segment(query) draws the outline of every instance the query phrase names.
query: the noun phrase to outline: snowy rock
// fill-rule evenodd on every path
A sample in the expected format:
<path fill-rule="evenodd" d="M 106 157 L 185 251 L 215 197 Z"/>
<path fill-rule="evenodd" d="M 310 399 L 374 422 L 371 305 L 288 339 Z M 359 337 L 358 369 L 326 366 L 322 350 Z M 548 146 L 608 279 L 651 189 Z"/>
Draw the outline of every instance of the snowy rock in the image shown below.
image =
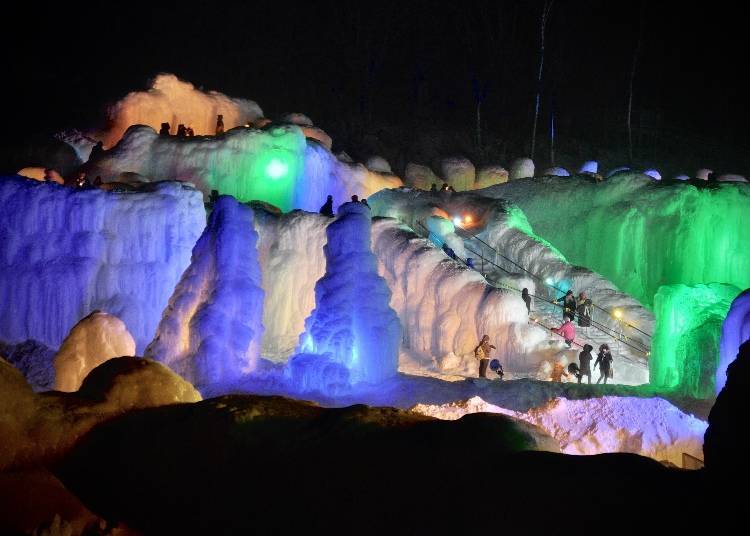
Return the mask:
<path fill-rule="evenodd" d="M 158 132 L 162 122 L 169 122 L 172 134 L 176 132 L 178 124 L 192 127 L 197 136 L 214 135 L 216 131 L 217 115 L 222 114 L 225 130 L 244 125 L 264 116 L 258 104 L 250 100 L 229 97 L 216 91 L 205 92 L 171 74 L 159 74 L 151 83 L 151 87 L 145 91 L 131 92 L 107 111 L 112 125 L 103 135 L 104 146 L 110 149 L 120 140 L 127 129 L 133 125 L 147 125 Z"/>
<path fill-rule="evenodd" d="M 285 123 L 294 124 L 300 126 L 305 126 L 310 127 L 314 126 L 313 121 L 307 116 L 301 113 L 294 112 L 284 114 L 280 117 L 280 121 Z"/>
<path fill-rule="evenodd" d="M 630 452 L 660 460 L 665 460 L 682 467 L 682 452 L 702 459 L 702 439 L 708 423 L 682 412 L 665 400 L 659 398 L 605 397 L 576 400 L 558 398 L 526 412 L 516 412 L 487 403 L 479 397 L 438 406 L 420 404 L 411 409 L 418 413 L 451 421 L 472 413 L 496 413 L 508 415 L 530 423 L 546 431 L 559 442 L 563 453 L 579 455 L 591 455 L 612 452 Z"/>
<path fill-rule="evenodd" d="M 508 180 L 508 173 L 506 169 L 498 164 L 493 166 L 485 166 L 479 169 L 473 189 L 480 189 L 509 181 Z"/>
<path fill-rule="evenodd" d="M 370 249 L 370 208 L 358 203 L 345 203 L 337 210 L 338 218 L 326 228 L 328 241 L 324 249 L 326 257 L 326 273 L 315 285 L 316 307 L 305 323 L 305 332 L 300 339 L 300 352 L 324 356 L 319 365 L 314 359 L 307 362 L 309 373 L 294 373 L 290 377 L 297 380 L 301 377 L 319 375 L 315 368 L 320 365 L 330 369 L 333 362 L 344 367 L 350 372 L 350 384 L 365 383 L 375 384 L 397 374 L 401 329 L 397 315 L 389 305 L 391 293 L 383 278 L 378 275 L 376 260 Z M 292 357 L 289 367 L 291 371 L 299 370 L 303 356 Z M 327 384 L 314 386 L 308 383 L 295 385 L 311 390 L 325 390 Z M 333 378 L 339 378 L 339 373 L 334 373 Z"/>
<path fill-rule="evenodd" d="M 194 247 L 191 263 L 177 285 L 161 320 L 154 339 L 146 350 L 145 355 L 166 364 L 186 379 L 201 387 L 218 384 L 231 384 L 252 371 L 259 356 L 263 329 L 263 293 L 256 245 L 258 236 L 253 226 L 253 210 L 228 196 L 221 196 L 215 204 L 206 229 Z"/>
<path fill-rule="evenodd" d="M 364 165 L 371 171 L 382 173 L 392 173 L 390 165 L 386 159 L 380 156 L 371 156 Z"/>
<path fill-rule="evenodd" d="M 436 188 L 440 189 L 443 181 L 437 177 L 429 167 L 410 162 L 407 165 L 405 171 L 405 182 L 410 186 L 424 190 L 430 190 L 432 184 L 436 184 Z"/>
<path fill-rule="evenodd" d="M 262 276 L 262 284 L 265 295 L 263 310 L 263 323 L 265 327 L 262 343 L 262 356 L 278 361 L 286 360 L 294 351 L 304 330 L 304 322 L 315 306 L 315 284 L 325 273 L 326 262 L 323 248 L 326 243 L 326 226 L 334 220 L 325 216 L 295 211 L 280 216 L 261 211 L 255 211 L 255 226 L 259 235 L 258 252 Z"/>
<path fill-rule="evenodd" d="M 598 173 L 598 168 L 599 166 L 597 161 L 585 161 L 579 169 L 579 173 L 590 173 L 594 174 Z"/>
<path fill-rule="evenodd" d="M 736 174 L 724 174 L 719 176 L 717 180 L 720 182 L 741 182 L 746 183 L 749 181 L 744 176 Z"/>
<path fill-rule="evenodd" d="M 512 181 L 519 179 L 534 177 L 534 173 L 535 167 L 533 161 L 529 158 L 518 158 L 512 162 L 509 178 L 509 180 Z"/>
<path fill-rule="evenodd" d="M 713 169 L 704 168 L 700 168 L 702 169 L 697 170 L 695 175 L 696 179 L 707 181 L 708 179 L 709 174 L 713 173 Z"/>
<path fill-rule="evenodd" d="M 451 157 L 449 158 L 444 158 L 440 160 L 440 167 L 441 173 L 447 183 L 452 186 L 458 191 L 464 191 L 472 189 L 475 182 L 476 174 L 475 167 L 471 161 L 463 157 Z"/>
<path fill-rule="evenodd" d="M 27 340 L 22 343 L 11 345 L 0 342 L 0 355 L 20 371 L 35 392 L 47 391 L 53 388 L 55 376 L 53 362 L 56 351 L 35 340 Z"/>
<path fill-rule="evenodd" d="M 658 170 L 654 169 L 648 169 L 644 171 L 643 170 L 643 174 L 648 176 L 657 181 L 661 181 L 662 177 Z"/>
<path fill-rule="evenodd" d="M 545 170 L 542 175 L 548 176 L 569 177 L 570 173 L 564 168 L 560 167 L 553 167 Z"/>
<path fill-rule="evenodd" d="M 205 212 L 201 194 L 189 186 L 176 183 L 153 184 L 153 192 L 116 194 L 95 189 L 81 190 L 16 178 L 0 180 L 0 274 L 0 302 L 13 304 L 12 308 L 0 308 L 0 339 L 12 343 L 33 339 L 53 348 L 58 348 L 69 331 L 80 319 L 96 309 L 105 310 L 123 320 L 134 337 L 138 349 L 143 348 L 153 336 L 161 314 L 177 281 L 189 262 L 191 249 L 205 226 Z"/>
<path fill-rule="evenodd" d="M 134 339 L 123 322 L 115 316 L 99 311 L 94 311 L 76 324 L 64 341 L 54 360 L 55 374 L 55 390 L 66 392 L 72 392 L 78 390 L 83 380 L 93 369 L 111 358 L 125 356 L 133 356 L 136 352 L 136 347 Z"/>
<path fill-rule="evenodd" d="M 619 166 L 621 167 L 616 167 L 612 169 L 606 174 L 606 178 L 610 178 L 620 173 L 629 172 L 630 168 L 626 166 Z"/>
<path fill-rule="evenodd" d="M 722 326 L 720 345 L 720 356 L 715 378 L 717 394 L 723 388 L 726 382 L 728 365 L 736 359 L 741 345 L 746 341 L 750 340 L 750 288 L 738 295 L 732 302 Z"/>

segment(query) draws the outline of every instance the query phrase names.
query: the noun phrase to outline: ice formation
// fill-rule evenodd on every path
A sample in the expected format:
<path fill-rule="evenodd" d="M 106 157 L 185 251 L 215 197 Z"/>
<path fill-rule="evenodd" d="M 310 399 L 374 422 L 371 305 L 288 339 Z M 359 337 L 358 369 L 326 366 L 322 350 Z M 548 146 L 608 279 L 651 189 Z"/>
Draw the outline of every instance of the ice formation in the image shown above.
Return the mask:
<path fill-rule="evenodd" d="M 715 379 L 717 395 L 725 385 L 727 379 L 726 375 L 729 364 L 736 359 L 741 344 L 750 339 L 750 289 L 744 291 L 734 299 L 722 327 L 720 345 L 720 356 Z"/>
<path fill-rule="evenodd" d="M 508 181 L 508 173 L 506 169 L 499 165 L 492 166 L 486 166 L 479 169 L 478 171 L 475 185 L 475 189 L 479 189 L 506 182 Z"/>
<path fill-rule="evenodd" d="M 430 216 L 426 221 L 426 226 L 429 233 L 428 238 L 439 248 L 446 246 L 452 249 L 459 258 L 466 261 L 467 255 L 462 239 L 457 236 L 454 222 L 441 216 Z"/>
<path fill-rule="evenodd" d="M 606 178 L 610 178 L 617 174 L 630 171 L 630 168 L 626 166 L 619 166 L 621 167 L 616 167 L 612 169 L 606 174 Z"/>
<path fill-rule="evenodd" d="M 94 311 L 76 324 L 64 341 L 54 360 L 55 374 L 54 390 L 69 392 L 77 391 L 85 377 L 95 368 L 104 362 L 115 357 L 134 356 L 136 352 L 135 342 L 124 323 L 115 316 L 99 311 Z"/>
<path fill-rule="evenodd" d="M 153 184 L 150 192 L 114 194 L 95 189 L 79 190 L 12 177 L 0 179 L 0 271 L 0 303 L 13 305 L 0 309 L 0 339 L 11 343 L 33 339 L 57 349 L 69 331 L 80 319 L 97 309 L 108 311 L 122 320 L 135 338 L 137 351 L 141 351 L 152 337 L 170 295 L 190 259 L 190 251 L 205 225 L 205 212 L 201 194 L 189 185 L 174 183 Z"/>
<path fill-rule="evenodd" d="M 380 156 L 371 156 L 364 165 L 368 170 L 380 173 L 392 173 L 391 167 L 387 160 Z"/>
<path fill-rule="evenodd" d="M 598 161 L 585 161 L 579 169 L 579 173 L 591 173 L 595 174 L 598 173 Z"/>
<path fill-rule="evenodd" d="M 476 177 L 476 172 L 475 167 L 471 161 L 464 157 L 451 157 L 440 160 L 440 170 L 442 175 L 447 183 L 452 186 L 458 191 L 464 191 L 473 189 Z"/>
<path fill-rule="evenodd" d="M 66 143 L 72 147 L 81 163 L 89 160 L 91 152 L 97 141 L 83 133 L 75 129 L 71 130 L 66 130 L 55 135 L 55 138 Z"/>
<path fill-rule="evenodd" d="M 100 175 L 105 182 L 116 180 L 125 171 L 137 173 L 152 180 L 166 178 L 192 182 L 207 196 L 214 190 L 233 196 L 241 201 L 260 200 L 274 205 L 285 211 L 295 208 L 317 211 L 329 194 L 337 200 L 349 199 L 353 194 L 366 197 L 383 188 L 402 186 L 401 180 L 392 175 L 371 172 L 360 164 L 349 164 L 341 162 L 324 147 L 315 142 L 307 142 L 299 127 L 294 125 L 268 127 L 264 130 L 249 128 L 237 128 L 217 137 L 176 138 L 159 136 L 151 127 L 139 126 L 130 128 L 118 145 L 91 163 L 90 175 Z"/>
<path fill-rule="evenodd" d="M 166 364 L 187 380 L 201 387 L 220 384 L 230 385 L 253 370 L 260 352 L 262 334 L 263 298 L 260 269 L 256 247 L 258 235 L 253 226 L 253 210 L 229 196 L 220 196 L 214 206 L 207 227 L 193 249 L 192 261 L 177 285 L 162 318 L 154 339 L 146 350 L 145 355 Z"/>
<path fill-rule="evenodd" d="M 659 171 L 655 169 L 647 169 L 642 172 L 643 174 L 648 176 L 657 181 L 661 181 L 662 177 Z"/>
<path fill-rule="evenodd" d="M 281 215 L 255 210 L 255 226 L 259 235 L 258 252 L 262 275 L 262 284 L 265 294 L 263 313 L 263 323 L 265 327 L 262 343 L 262 356 L 277 361 L 285 360 L 293 353 L 299 342 L 300 335 L 304 330 L 304 322 L 315 306 L 315 284 L 324 275 L 326 263 L 323 248 L 326 243 L 326 226 L 333 220 L 325 216 L 298 211 L 294 211 Z"/>
<path fill-rule="evenodd" d="M 675 390 L 696 398 L 711 398 L 715 392 L 715 380 L 719 363 L 719 342 L 722 331 L 722 324 L 733 301 L 741 290 L 731 285 L 714 283 L 706 285 L 666 285 L 659 288 L 654 300 L 656 322 L 649 365 L 651 386 L 666 390 Z"/>
<path fill-rule="evenodd" d="M 517 412 L 490 404 L 478 397 L 439 406 L 422 404 L 416 406 L 411 410 L 430 416 L 450 420 L 457 419 L 468 413 L 488 412 L 505 414 L 528 422 L 541 428 L 557 439 L 564 454 L 590 455 L 614 452 L 630 452 L 682 466 L 682 454 L 687 453 L 699 459 L 703 459 L 702 446 L 707 423 L 691 415 L 687 415 L 665 400 L 659 398 L 605 397 L 580 400 L 571 400 L 564 398 L 556 398 L 543 405 L 524 412 Z"/>
<path fill-rule="evenodd" d="M 553 167 L 545 170 L 541 175 L 548 176 L 569 177 L 570 173 L 564 168 L 560 167 Z"/>
<path fill-rule="evenodd" d="M 741 182 L 746 183 L 749 181 L 743 175 L 735 174 L 723 174 L 716 179 L 720 182 Z"/>
<path fill-rule="evenodd" d="M 529 158 L 519 158 L 514 160 L 511 166 L 509 177 L 510 182 L 519 179 L 533 177 L 535 169 L 534 162 Z"/>
<path fill-rule="evenodd" d="M 651 305 L 660 285 L 681 283 L 691 285 L 716 282 L 731 284 L 739 288 L 750 288 L 750 250 L 747 233 L 739 222 L 750 221 L 750 186 L 742 183 L 719 184 L 713 189 L 699 188 L 687 183 L 661 184 L 635 173 L 624 173 L 598 184 L 575 178 L 561 179 L 548 177 L 532 182 L 512 182 L 485 190 L 482 194 L 509 200 L 520 206 L 537 234 L 552 242 L 573 263 L 587 267 L 609 278 L 623 290 L 641 301 L 645 305 Z M 606 247 L 591 247 L 597 243 Z"/>
<path fill-rule="evenodd" d="M 315 285 L 316 307 L 305 323 L 305 332 L 300 339 L 301 354 L 292 358 L 288 366 L 289 376 L 297 386 L 309 390 L 327 391 L 331 384 L 348 383 L 354 385 L 361 383 L 375 384 L 397 374 L 401 330 L 398 317 L 389 304 L 391 293 L 383 278 L 378 275 L 376 260 L 370 249 L 370 208 L 358 203 L 346 203 L 339 208 L 337 219 L 326 228 L 327 242 L 325 247 L 326 273 Z M 313 386 L 310 382 L 311 378 L 317 380 Z"/>
<path fill-rule="evenodd" d="M 430 167 L 417 164 L 411 162 L 407 164 L 405 171 L 405 181 L 407 185 L 424 190 L 430 190 L 432 184 L 435 184 L 438 189 L 442 186 L 443 181 L 434 174 Z"/>
<path fill-rule="evenodd" d="M 695 176 L 697 179 L 707 181 L 708 179 L 708 175 L 714 172 L 713 171 L 712 169 L 704 168 L 700 168 L 702 169 L 697 170 Z"/>
<path fill-rule="evenodd" d="M 223 115 L 225 130 L 244 125 L 262 117 L 263 113 L 258 104 L 250 100 L 229 97 L 216 91 L 204 92 L 170 74 L 159 74 L 151 83 L 149 90 L 132 92 L 119 101 L 108 111 L 111 124 L 110 128 L 102 136 L 106 149 L 114 146 L 122 137 L 128 128 L 134 125 L 147 125 L 158 131 L 162 122 L 169 122 L 173 135 L 177 130 L 178 124 L 192 127 L 196 135 L 215 135 L 218 114 Z"/>
<path fill-rule="evenodd" d="M 54 385 L 55 375 L 53 363 L 56 351 L 37 341 L 29 340 L 18 344 L 5 344 L 0 341 L 0 357 L 5 359 L 20 371 L 35 392 L 40 392 L 52 390 Z"/>

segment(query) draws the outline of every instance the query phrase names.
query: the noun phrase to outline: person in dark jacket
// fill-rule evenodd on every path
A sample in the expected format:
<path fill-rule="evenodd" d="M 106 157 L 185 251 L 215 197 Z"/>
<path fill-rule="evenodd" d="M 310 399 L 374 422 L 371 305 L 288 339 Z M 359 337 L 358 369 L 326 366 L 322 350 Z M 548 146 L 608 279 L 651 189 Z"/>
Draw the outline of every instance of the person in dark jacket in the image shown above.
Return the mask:
<path fill-rule="evenodd" d="M 577 303 L 572 290 L 568 290 L 566 294 L 561 298 L 554 301 L 557 303 L 562 303 L 563 309 L 563 317 L 569 317 L 572 321 L 575 315 Z"/>
<path fill-rule="evenodd" d="M 491 349 L 496 349 L 495 346 L 490 344 L 489 335 L 484 335 L 482 339 L 474 351 L 475 357 L 480 360 L 479 369 L 479 377 L 486 378 L 486 373 L 490 360 L 490 355 Z"/>
<path fill-rule="evenodd" d="M 521 296 L 526 305 L 527 310 L 527 314 L 530 314 L 531 301 L 531 297 L 529 293 L 528 288 L 524 288 L 523 287 Z"/>
<path fill-rule="evenodd" d="M 594 365 L 595 369 L 599 365 L 600 376 L 596 383 L 599 384 L 604 379 L 604 384 L 606 384 L 608 378 L 612 377 L 612 364 L 613 358 L 610 352 L 608 345 L 602 344 L 599 349 L 598 355 Z"/>
<path fill-rule="evenodd" d="M 222 113 L 217 115 L 217 120 L 215 133 L 216 135 L 220 135 L 224 133 L 224 126 L 223 117 Z"/>
<path fill-rule="evenodd" d="M 366 198 L 362 198 L 360 202 L 362 204 L 368 207 L 369 208 L 371 208 L 369 204 L 368 203 Z"/>
<path fill-rule="evenodd" d="M 579 372 L 577 376 L 579 385 L 580 384 L 583 376 L 587 376 L 588 384 L 591 384 L 591 374 L 590 363 L 593 358 L 591 354 L 593 347 L 589 344 L 585 344 L 583 350 L 579 354 Z"/>
<path fill-rule="evenodd" d="M 587 296 L 585 292 L 581 292 L 578 299 L 576 312 L 578 317 L 578 326 L 580 327 L 587 328 L 591 326 L 591 318 L 593 303 Z"/>
<path fill-rule="evenodd" d="M 162 124 L 161 122 L 161 127 L 159 133 L 160 136 L 169 136 L 170 134 L 170 124 L 167 122 L 163 122 Z"/>
<path fill-rule="evenodd" d="M 329 217 L 334 217 L 333 208 L 333 202 L 332 195 L 328 195 L 325 203 L 320 207 L 319 213 Z"/>

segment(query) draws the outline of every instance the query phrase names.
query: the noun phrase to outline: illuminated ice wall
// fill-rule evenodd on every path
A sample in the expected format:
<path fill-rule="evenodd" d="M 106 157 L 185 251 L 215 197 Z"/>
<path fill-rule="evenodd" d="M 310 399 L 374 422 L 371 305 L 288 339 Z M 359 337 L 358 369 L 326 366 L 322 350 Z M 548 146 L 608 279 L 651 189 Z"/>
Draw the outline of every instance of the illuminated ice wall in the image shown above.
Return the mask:
<path fill-rule="evenodd" d="M 719 282 L 745 288 L 750 287 L 750 236 L 744 223 L 750 221 L 750 185 L 739 183 L 724 183 L 701 189 L 686 183 L 662 184 L 638 173 L 621 173 L 601 183 L 581 177 L 560 178 L 548 177 L 511 182 L 484 190 L 483 194 L 510 200 L 521 207 L 538 234 L 553 243 L 570 262 L 590 268 L 610 279 L 624 291 L 650 306 L 659 287 L 664 284 L 681 284 L 691 285 Z"/>
<path fill-rule="evenodd" d="M 352 386 L 361 383 L 375 384 L 397 373 L 401 330 L 398 317 L 389 304 L 391 293 L 384 279 L 378 275 L 376 259 L 370 249 L 370 209 L 360 203 L 347 203 L 339 207 L 337 219 L 326 228 L 327 242 L 325 247 L 326 273 L 315 285 L 316 307 L 305 323 L 305 332 L 300 339 L 300 355 L 293 357 L 288 364 L 288 375 L 298 388 L 329 392 L 330 382 L 347 383 Z"/>
<path fill-rule="evenodd" d="M 151 181 L 166 178 L 191 182 L 207 196 L 214 190 L 233 196 L 241 201 L 262 200 L 286 211 L 296 208 L 317 212 L 329 194 L 334 196 L 334 206 L 349 200 L 352 195 L 366 197 L 383 188 L 397 187 L 402 184 L 397 176 L 369 171 L 363 165 L 340 162 L 324 147 L 313 140 L 307 140 L 297 125 L 281 125 L 263 129 L 237 128 L 221 136 L 183 138 L 159 136 L 152 128 L 143 126 L 131 127 L 117 146 L 103 153 L 91 163 L 90 176 L 100 175 L 105 182 L 119 181 L 122 173 L 136 173 Z"/>
<path fill-rule="evenodd" d="M 221 196 L 215 204 L 206 228 L 193 250 L 192 261 L 177 285 L 162 318 L 155 336 L 144 355 L 167 365 L 194 385 L 202 387 L 219 384 L 230 385 L 254 369 L 260 350 L 262 334 L 263 293 L 256 246 L 257 234 L 253 225 L 253 210 L 228 196 Z"/>
<path fill-rule="evenodd" d="M 258 104 L 250 100 L 230 97 L 215 91 L 205 92 L 171 74 L 160 74 L 154 78 L 148 90 L 131 92 L 108 110 L 110 128 L 101 136 L 106 148 L 112 147 L 119 141 L 126 130 L 133 125 L 147 125 L 158 131 L 163 122 L 170 123 L 172 135 L 176 133 L 178 124 L 192 127 L 196 135 L 214 135 L 216 129 L 217 115 L 222 114 L 226 131 L 263 117 L 263 113 Z"/>
<path fill-rule="evenodd" d="M 747 289 L 734 299 L 722 327 L 720 349 L 720 356 L 719 365 L 716 372 L 716 393 L 718 394 L 726 383 L 726 371 L 730 363 L 736 359 L 741 344 L 750 339 L 750 289 Z"/>
<path fill-rule="evenodd" d="M 173 182 L 150 185 L 152 191 L 136 193 L 111 193 L 95 189 L 81 190 L 15 177 L 2 177 L 0 184 L 0 305 L 0 340 L 18 343 L 32 338 L 56 349 L 77 321 L 97 309 L 113 314 L 123 321 L 135 340 L 140 353 L 151 339 L 174 287 L 190 261 L 190 252 L 205 225 L 205 211 L 201 194 L 190 186 Z"/>
<path fill-rule="evenodd" d="M 711 398 L 716 392 L 717 368 L 719 364 L 719 342 L 722 331 L 722 325 L 732 302 L 741 290 L 731 285 L 709 284 L 692 286 L 682 285 L 665 285 L 660 288 L 654 299 L 654 310 L 657 321 L 655 328 L 649 364 L 651 385 L 659 389 L 674 390 L 698 398 Z"/>

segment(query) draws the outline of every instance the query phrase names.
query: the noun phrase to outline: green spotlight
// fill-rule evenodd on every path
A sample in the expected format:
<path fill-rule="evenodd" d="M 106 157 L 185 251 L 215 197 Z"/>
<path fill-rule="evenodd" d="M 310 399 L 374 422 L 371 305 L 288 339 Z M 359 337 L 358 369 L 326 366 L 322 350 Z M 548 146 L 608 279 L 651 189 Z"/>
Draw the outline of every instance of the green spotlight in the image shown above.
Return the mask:
<path fill-rule="evenodd" d="M 274 180 L 280 179 L 285 176 L 288 172 L 289 166 L 277 158 L 272 158 L 265 168 L 265 172 L 268 177 Z"/>

